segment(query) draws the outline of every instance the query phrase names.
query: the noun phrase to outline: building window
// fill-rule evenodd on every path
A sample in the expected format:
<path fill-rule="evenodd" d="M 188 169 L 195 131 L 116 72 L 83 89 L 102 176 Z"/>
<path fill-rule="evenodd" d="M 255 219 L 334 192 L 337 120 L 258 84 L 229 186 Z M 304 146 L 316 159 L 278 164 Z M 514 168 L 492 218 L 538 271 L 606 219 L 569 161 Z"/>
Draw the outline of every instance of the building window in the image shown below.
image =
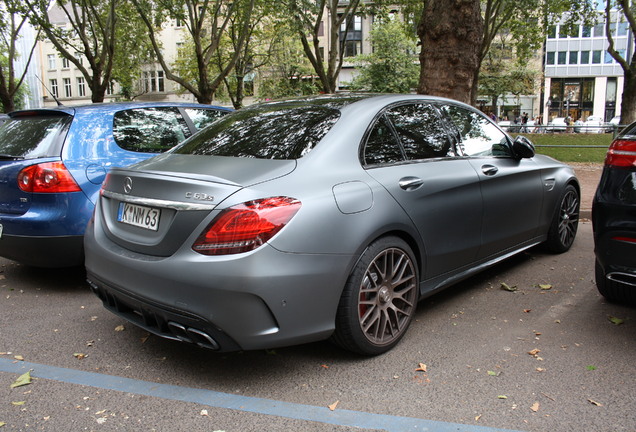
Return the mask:
<path fill-rule="evenodd" d="M 63 79 L 64 93 L 66 98 L 68 98 L 72 97 L 72 90 L 71 79 L 69 78 L 65 78 Z"/>
<path fill-rule="evenodd" d="M 143 78 L 144 82 L 143 84 L 145 92 L 165 92 L 164 79 L 164 71 L 147 71 L 143 73 Z"/>
<path fill-rule="evenodd" d="M 78 97 L 82 97 L 86 96 L 85 80 L 84 77 L 78 77 L 77 80 Z"/>
<path fill-rule="evenodd" d="M 62 68 L 64 69 L 68 69 L 70 66 L 70 61 L 66 58 L 63 57 L 62 60 Z"/>
<path fill-rule="evenodd" d="M 604 56 L 604 62 L 605 64 L 609 64 L 613 63 L 614 60 L 610 53 L 607 51 L 605 51 Z"/>
<path fill-rule="evenodd" d="M 555 63 L 555 52 L 547 52 L 546 55 L 546 64 L 549 65 L 554 65 Z"/>
<path fill-rule="evenodd" d="M 57 79 L 50 79 L 49 81 L 50 89 L 49 89 L 52 94 L 55 98 L 59 97 Z"/>
<path fill-rule="evenodd" d="M 76 51 L 75 56 L 80 66 L 81 65 L 83 64 L 82 59 L 82 54 L 78 52 L 77 53 Z"/>
<path fill-rule="evenodd" d="M 569 64 L 573 65 L 578 64 L 578 51 L 570 51 L 569 54 Z"/>
<path fill-rule="evenodd" d="M 590 52 L 588 51 L 582 51 L 581 53 L 580 64 L 589 64 L 590 60 Z"/>
<path fill-rule="evenodd" d="M 551 25 L 548 29 L 547 36 L 549 39 L 553 39 L 556 38 L 556 27 L 555 25 Z"/>
<path fill-rule="evenodd" d="M 598 24 L 594 26 L 594 37 L 604 37 L 604 24 Z"/>
<path fill-rule="evenodd" d="M 628 27 L 628 23 L 624 22 L 620 22 L 619 24 L 618 22 L 617 35 L 618 36 L 625 36 L 627 35 Z"/>
<path fill-rule="evenodd" d="M 559 52 L 558 53 L 558 63 L 559 65 L 563 65 L 566 64 L 567 54 L 567 52 L 565 51 L 561 51 Z"/>
<path fill-rule="evenodd" d="M 50 54 L 47 56 L 48 62 L 48 69 L 51 70 L 55 70 L 56 68 L 56 55 L 54 54 Z"/>
<path fill-rule="evenodd" d="M 339 37 L 340 41 L 343 42 L 344 48 L 344 57 L 350 57 L 362 54 L 362 43 L 363 39 L 362 34 L 362 16 L 355 16 L 343 20 L 341 25 Z M 352 18 L 354 22 L 350 22 Z"/>
<path fill-rule="evenodd" d="M 601 57 L 602 51 L 598 50 L 594 50 L 592 54 L 592 63 L 595 64 L 600 64 L 601 62 Z"/>
<path fill-rule="evenodd" d="M 592 27 L 590 26 L 584 25 L 582 28 L 582 37 L 591 37 L 592 33 Z"/>

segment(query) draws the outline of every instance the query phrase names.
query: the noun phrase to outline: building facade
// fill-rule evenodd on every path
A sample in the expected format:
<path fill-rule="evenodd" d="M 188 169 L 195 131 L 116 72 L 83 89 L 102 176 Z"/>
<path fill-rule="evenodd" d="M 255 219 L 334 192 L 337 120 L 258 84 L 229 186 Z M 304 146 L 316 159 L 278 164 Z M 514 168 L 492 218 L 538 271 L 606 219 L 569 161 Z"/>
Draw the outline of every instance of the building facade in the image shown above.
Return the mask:
<path fill-rule="evenodd" d="M 591 115 L 609 121 L 616 116 L 620 116 L 620 108 L 624 73 L 622 68 L 607 51 L 608 43 L 605 22 L 599 22 L 596 26 L 579 25 L 572 28 L 560 23 L 552 27 L 547 36 L 545 46 L 545 77 L 543 101 L 544 118 L 567 117 L 584 121 Z M 629 63 L 634 49 L 633 40 L 628 23 L 617 20 L 609 25 L 616 49 Z"/>

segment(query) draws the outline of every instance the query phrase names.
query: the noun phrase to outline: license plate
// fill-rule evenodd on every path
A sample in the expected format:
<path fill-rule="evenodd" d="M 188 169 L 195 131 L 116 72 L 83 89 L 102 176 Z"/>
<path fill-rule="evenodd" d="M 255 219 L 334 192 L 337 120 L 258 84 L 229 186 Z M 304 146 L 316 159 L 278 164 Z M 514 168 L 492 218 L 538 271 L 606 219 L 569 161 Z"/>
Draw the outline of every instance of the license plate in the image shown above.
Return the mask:
<path fill-rule="evenodd" d="M 118 214 L 118 221 L 122 223 L 131 225 L 150 230 L 157 231 L 160 218 L 160 211 L 159 209 L 123 202 L 125 203 L 120 203 Z"/>

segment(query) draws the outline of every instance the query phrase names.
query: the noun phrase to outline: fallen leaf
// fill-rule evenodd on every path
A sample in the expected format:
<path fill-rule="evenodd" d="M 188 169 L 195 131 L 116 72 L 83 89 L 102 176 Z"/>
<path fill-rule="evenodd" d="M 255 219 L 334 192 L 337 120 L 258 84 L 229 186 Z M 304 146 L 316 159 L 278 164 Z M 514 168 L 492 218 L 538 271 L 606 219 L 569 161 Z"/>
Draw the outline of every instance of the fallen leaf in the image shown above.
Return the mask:
<path fill-rule="evenodd" d="M 592 365 L 590 365 L 585 368 L 589 371 L 593 371 L 597 369 L 597 367 Z"/>
<path fill-rule="evenodd" d="M 510 286 L 507 284 L 502 282 L 501 285 L 501 289 L 505 290 L 506 291 L 512 292 L 517 291 L 517 287 L 515 286 Z"/>
<path fill-rule="evenodd" d="M 81 360 L 87 357 L 87 354 L 81 353 L 74 353 L 73 356 L 80 360 Z"/>
<path fill-rule="evenodd" d="M 322 364 L 321 367 L 325 369 L 327 369 L 330 367 L 328 365 L 324 364 Z"/>
<path fill-rule="evenodd" d="M 116 327 L 115 326 L 115 331 L 118 332 L 124 331 L 125 329 L 124 325 L 120 325 Z"/>
<path fill-rule="evenodd" d="M 1 422 L 0 420 L 0 427 L 2 427 L 6 425 L 6 422 Z"/>
<path fill-rule="evenodd" d="M 99 415 L 104 414 L 107 410 L 105 409 L 97 412 L 95 412 L 95 415 Z"/>
<path fill-rule="evenodd" d="M 482 415 L 479 415 L 475 417 L 475 421 L 479 421 Z"/>
<path fill-rule="evenodd" d="M 592 404 L 596 406 L 603 406 L 602 404 L 591 399 L 588 399 L 588 401 Z"/>
<path fill-rule="evenodd" d="M 529 350 L 528 354 L 533 356 L 537 356 L 540 351 L 539 349 L 534 349 L 530 351 Z"/>
<path fill-rule="evenodd" d="M 498 395 L 497 398 L 500 399 L 507 399 L 507 396 L 505 395 Z"/>
<path fill-rule="evenodd" d="M 534 412 L 537 412 L 538 411 L 540 406 L 539 402 L 535 402 L 531 407 L 530 409 Z"/>
<path fill-rule="evenodd" d="M 140 338 L 140 340 L 142 344 L 146 343 L 146 342 L 149 338 L 150 337 L 150 333 L 147 333 L 146 335 Z"/>
<path fill-rule="evenodd" d="M 536 371 L 541 372 L 545 372 L 545 369 L 543 368 L 538 367 L 537 369 L 536 367 Z"/>
<path fill-rule="evenodd" d="M 10 388 L 14 388 L 31 384 L 31 378 L 30 371 L 27 371 L 27 372 L 21 375 L 15 382 L 11 384 Z"/>
<path fill-rule="evenodd" d="M 200 415 L 203 416 L 209 416 L 208 410 L 203 409 L 202 411 L 201 409 Z"/>
<path fill-rule="evenodd" d="M 494 371 L 487 371 L 488 375 L 491 376 L 499 376 L 499 373 L 498 373 Z"/>
<path fill-rule="evenodd" d="M 24 361 L 24 357 L 20 355 L 15 355 L 14 358 L 15 359 L 19 361 Z"/>
<path fill-rule="evenodd" d="M 25 404 L 27 402 L 25 401 L 15 401 L 17 402 L 12 402 L 12 405 L 17 406 L 21 406 Z"/>
<path fill-rule="evenodd" d="M 616 325 L 620 325 L 624 323 L 624 320 L 616 317 L 610 316 L 608 316 L 609 321 Z"/>
<path fill-rule="evenodd" d="M 524 309 L 523 312 L 526 313 L 530 313 L 531 311 L 531 309 Z"/>
<path fill-rule="evenodd" d="M 332 411 L 334 411 L 339 403 L 339 400 L 337 400 L 337 401 L 327 407 Z"/>
<path fill-rule="evenodd" d="M 423 363 L 419 363 L 417 369 L 416 367 L 415 371 L 427 372 L 427 365 Z"/>
<path fill-rule="evenodd" d="M 539 284 L 539 287 L 543 290 L 549 290 L 553 288 L 554 287 L 550 284 Z"/>

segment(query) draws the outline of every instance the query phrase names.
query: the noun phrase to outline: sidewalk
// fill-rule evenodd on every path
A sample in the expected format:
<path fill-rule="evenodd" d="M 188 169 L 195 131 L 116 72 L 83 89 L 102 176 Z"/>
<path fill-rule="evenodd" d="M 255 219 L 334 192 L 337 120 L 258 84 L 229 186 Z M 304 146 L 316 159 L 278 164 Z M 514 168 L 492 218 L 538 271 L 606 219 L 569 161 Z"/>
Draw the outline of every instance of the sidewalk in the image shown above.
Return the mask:
<path fill-rule="evenodd" d="M 598 183 L 600 179 L 603 167 L 603 163 L 569 163 L 573 168 L 579 180 L 581 188 L 581 198 L 580 219 L 591 219 L 591 214 L 592 202 Z"/>

